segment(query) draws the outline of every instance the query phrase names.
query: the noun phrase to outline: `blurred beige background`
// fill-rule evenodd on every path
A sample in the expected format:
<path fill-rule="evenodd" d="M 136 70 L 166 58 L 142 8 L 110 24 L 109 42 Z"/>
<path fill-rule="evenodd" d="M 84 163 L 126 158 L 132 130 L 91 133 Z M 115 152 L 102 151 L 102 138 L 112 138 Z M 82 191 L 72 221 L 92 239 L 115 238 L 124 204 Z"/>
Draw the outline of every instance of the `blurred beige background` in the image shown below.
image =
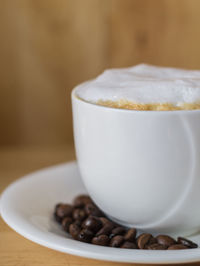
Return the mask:
<path fill-rule="evenodd" d="M 124 67 L 143 62 L 159 65 L 192 68 L 200 68 L 200 54 L 199 50 L 200 44 L 200 0 L 194 0 L 0 0 L 0 117 L 1 121 L 0 132 L 0 145 L 63 145 L 73 142 L 70 94 L 73 87 L 80 82 L 94 77 L 108 67 Z"/>

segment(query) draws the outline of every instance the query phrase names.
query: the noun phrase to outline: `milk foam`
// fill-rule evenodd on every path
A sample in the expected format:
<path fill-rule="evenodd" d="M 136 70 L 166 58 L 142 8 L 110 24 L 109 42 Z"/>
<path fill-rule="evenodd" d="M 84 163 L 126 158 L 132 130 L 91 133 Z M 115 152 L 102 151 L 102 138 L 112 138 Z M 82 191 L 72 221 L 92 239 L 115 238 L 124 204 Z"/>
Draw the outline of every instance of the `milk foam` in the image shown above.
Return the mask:
<path fill-rule="evenodd" d="M 171 103 L 175 105 L 178 105 L 182 103 L 191 103 L 200 101 L 200 71 L 194 70 L 186 70 L 173 68 L 159 67 L 144 64 L 140 64 L 132 67 L 119 69 L 112 69 L 106 70 L 100 75 L 97 78 L 77 86 L 76 91 L 76 95 L 82 99 L 94 103 L 100 100 L 107 101 L 105 100 L 116 101 L 123 99 L 137 103 Z"/>

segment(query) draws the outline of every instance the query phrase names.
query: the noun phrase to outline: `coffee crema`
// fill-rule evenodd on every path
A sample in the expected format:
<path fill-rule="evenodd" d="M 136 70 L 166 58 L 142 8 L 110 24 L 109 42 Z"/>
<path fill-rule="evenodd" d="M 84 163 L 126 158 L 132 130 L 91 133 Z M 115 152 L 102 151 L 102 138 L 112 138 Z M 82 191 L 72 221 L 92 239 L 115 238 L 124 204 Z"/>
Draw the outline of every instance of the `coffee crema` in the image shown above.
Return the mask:
<path fill-rule="evenodd" d="M 118 101 L 112 101 L 108 100 L 106 101 L 100 100 L 96 103 L 99 105 L 105 106 L 113 108 L 125 109 L 130 110 L 149 111 L 169 111 L 188 110 L 195 110 L 200 109 L 200 102 L 198 103 L 185 103 L 181 104 L 178 106 L 168 103 L 158 103 L 146 104 L 136 103 L 122 99 Z"/>
<path fill-rule="evenodd" d="M 109 69 L 105 71 L 95 79 L 84 83 L 76 87 L 76 96 L 84 101 L 99 105 L 115 108 L 134 110 L 153 111 L 164 111 L 187 110 L 191 110 L 200 109 L 200 70 L 187 70 L 174 68 L 160 67 L 142 64 L 133 67 L 117 69 Z"/>

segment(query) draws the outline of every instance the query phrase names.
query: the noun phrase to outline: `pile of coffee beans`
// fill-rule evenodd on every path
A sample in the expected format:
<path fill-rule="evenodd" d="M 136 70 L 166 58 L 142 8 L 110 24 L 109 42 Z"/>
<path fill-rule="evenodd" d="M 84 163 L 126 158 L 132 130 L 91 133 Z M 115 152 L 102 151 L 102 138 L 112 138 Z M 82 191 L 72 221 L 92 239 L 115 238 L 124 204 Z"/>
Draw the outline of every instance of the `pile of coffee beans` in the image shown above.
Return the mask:
<path fill-rule="evenodd" d="M 171 237 L 167 235 L 159 235 L 155 237 L 148 233 L 137 234 L 137 230 L 134 228 L 129 229 L 120 225 L 115 223 L 107 218 L 102 212 L 94 203 L 90 197 L 86 195 L 79 195 L 74 199 L 73 204 L 66 204 L 60 203 L 55 206 L 54 216 L 57 222 L 61 224 L 64 231 L 65 231 L 71 235 L 73 239 L 84 242 L 102 246 L 108 246 L 117 248 L 134 249 L 164 250 L 171 250 L 186 249 L 197 248 L 198 245 L 189 240 L 179 236 L 176 240 Z"/>

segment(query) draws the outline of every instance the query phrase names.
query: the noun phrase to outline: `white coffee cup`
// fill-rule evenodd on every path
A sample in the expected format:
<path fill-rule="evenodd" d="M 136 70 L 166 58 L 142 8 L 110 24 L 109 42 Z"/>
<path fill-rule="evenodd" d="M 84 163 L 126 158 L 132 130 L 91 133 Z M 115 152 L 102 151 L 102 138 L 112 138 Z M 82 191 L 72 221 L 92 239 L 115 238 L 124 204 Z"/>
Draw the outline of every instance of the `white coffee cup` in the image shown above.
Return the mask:
<path fill-rule="evenodd" d="M 97 205 L 112 219 L 126 226 L 135 227 L 153 233 L 163 233 L 175 235 L 189 235 L 200 230 L 200 110 L 184 111 L 139 111 L 111 108 L 86 102 L 76 97 L 76 87 L 72 93 L 74 133 L 76 151 L 78 163 L 81 175 L 89 194 Z"/>

